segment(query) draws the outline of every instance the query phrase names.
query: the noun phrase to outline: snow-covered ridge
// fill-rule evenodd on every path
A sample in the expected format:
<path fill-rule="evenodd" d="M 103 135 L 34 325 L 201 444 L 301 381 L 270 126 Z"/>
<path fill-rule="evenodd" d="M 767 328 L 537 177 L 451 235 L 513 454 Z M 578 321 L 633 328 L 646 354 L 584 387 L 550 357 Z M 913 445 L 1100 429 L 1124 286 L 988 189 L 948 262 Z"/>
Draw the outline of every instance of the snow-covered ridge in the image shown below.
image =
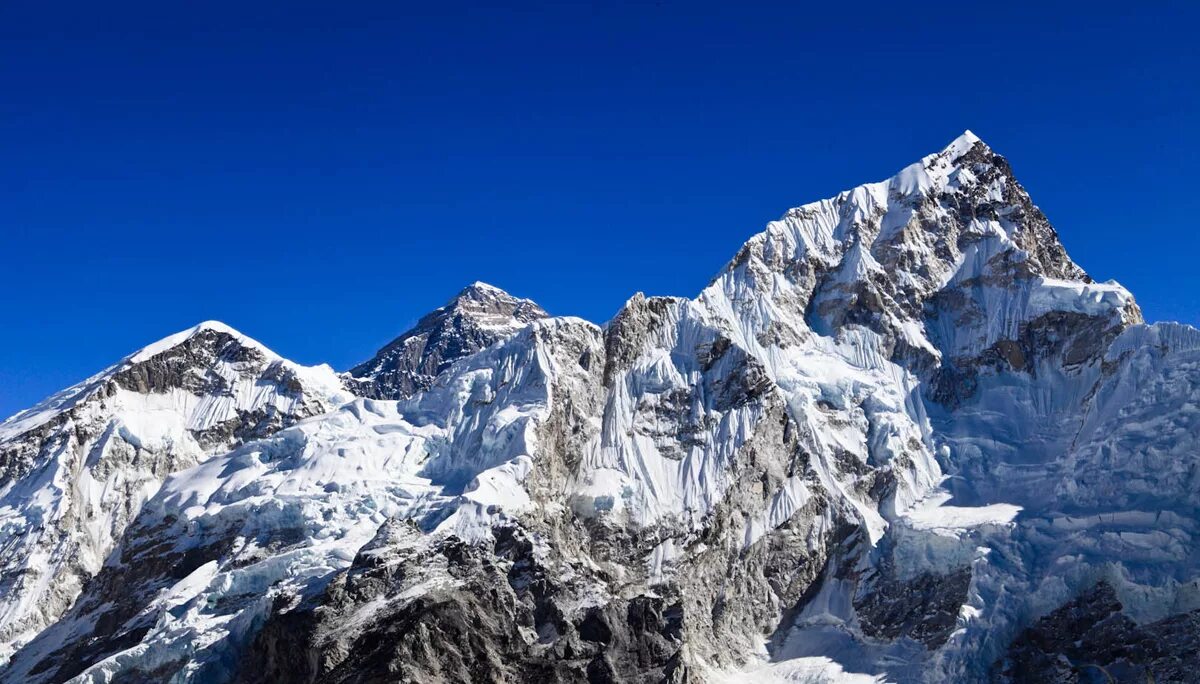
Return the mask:
<path fill-rule="evenodd" d="M 187 681 L 337 681 L 347 679 L 538 679 L 550 671 L 566 679 L 958 682 L 1037 681 L 1086 661 L 1166 682 L 1180 669 L 1132 643 L 1088 651 L 1091 637 L 1061 625 L 1066 651 L 1032 652 L 1024 632 L 1103 581 L 1124 619 L 1146 622 L 1189 618 L 1200 602 L 1194 474 L 1200 466 L 1200 331 L 1176 324 L 1143 325 L 1132 295 L 1115 283 L 1096 283 L 1072 260 L 1002 158 L 969 132 L 893 176 L 790 211 L 753 238 L 695 299 L 634 296 L 603 329 L 579 319 L 549 317 L 536 305 L 479 282 L 468 287 L 340 381 L 368 398 L 308 403 L 299 420 L 184 464 L 155 492 L 128 494 L 143 509 L 70 611 L 19 652 L 0 680 L 104 682 L 151 676 Z M 187 399 L 153 413 L 120 442 L 135 450 L 168 443 L 150 433 L 198 410 Z M 215 355 L 217 370 L 283 363 L 243 340 L 243 352 Z M 200 326 L 140 362 L 158 368 L 178 345 L 235 333 Z M 290 397 L 289 383 L 269 372 L 250 384 Z M 1103 662 L 1118 650 L 1133 660 Z M 159 375 L 146 369 L 130 385 Z"/>
<path fill-rule="evenodd" d="M 199 323 L 192 327 L 169 336 L 143 348 L 126 358 L 120 365 L 125 365 L 139 363 L 165 351 L 181 344 L 203 332 L 212 332 L 230 336 L 243 346 L 257 350 L 272 360 L 282 358 L 261 344 L 220 321 L 210 320 Z"/>
<path fill-rule="evenodd" d="M 217 333 L 231 337 L 244 347 L 255 350 L 271 361 L 282 361 L 283 359 L 263 345 L 222 322 L 209 320 L 205 321 L 146 346 L 131 354 L 112 366 L 78 384 L 57 393 L 28 409 L 22 410 L 0 423 L 0 443 L 38 427 L 91 396 L 110 378 L 131 366 L 144 362 L 166 351 L 179 346 L 203 332 Z M 315 379 L 329 367 L 325 365 L 315 367 L 310 371 L 301 366 L 286 362 L 291 367 Z"/>
<path fill-rule="evenodd" d="M 164 477 L 251 438 L 263 436 L 301 418 L 326 411 L 350 399 L 330 367 L 304 367 L 285 360 L 256 341 L 219 322 L 207 321 L 145 347 L 91 378 L 0 424 L 0 590 L 0 661 L 69 606 L 87 578 L 96 573 L 144 502 L 153 496 Z"/>

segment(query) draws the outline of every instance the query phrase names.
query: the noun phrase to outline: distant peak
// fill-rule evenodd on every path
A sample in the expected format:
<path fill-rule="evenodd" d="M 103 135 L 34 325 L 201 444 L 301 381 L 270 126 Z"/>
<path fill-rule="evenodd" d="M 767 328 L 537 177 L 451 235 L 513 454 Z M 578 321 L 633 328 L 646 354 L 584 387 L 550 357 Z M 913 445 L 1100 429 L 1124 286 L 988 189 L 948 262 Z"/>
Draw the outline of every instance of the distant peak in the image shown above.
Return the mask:
<path fill-rule="evenodd" d="M 549 315 L 533 300 L 516 297 L 497 287 L 477 280 L 461 290 L 442 306 L 428 313 L 420 319 L 415 327 L 407 331 L 388 345 L 392 345 L 409 337 L 462 318 L 469 318 L 478 324 L 499 328 L 512 328 Z M 387 346 L 380 353 L 387 351 Z"/>
<path fill-rule="evenodd" d="M 476 281 L 461 290 L 444 306 L 437 310 L 447 312 L 451 310 L 474 309 L 482 305 L 489 310 L 496 307 L 529 309 L 540 313 L 539 317 L 546 315 L 537 304 L 531 300 L 514 296 L 502 289 L 481 281 Z"/>
<path fill-rule="evenodd" d="M 388 343 L 371 359 L 350 369 L 349 377 L 359 379 L 352 383 L 351 390 L 361 396 L 384 399 L 403 399 L 430 387 L 435 377 L 453 361 L 476 352 L 513 333 L 528 324 L 549 315 L 533 301 L 515 297 L 499 288 L 477 280 L 461 290 L 447 303 L 423 316 L 416 325 Z"/>
<path fill-rule="evenodd" d="M 495 297 L 513 297 L 502 289 L 487 283 L 480 281 L 475 281 L 464 288 L 456 295 L 456 299 L 464 297 L 474 296 Z"/>

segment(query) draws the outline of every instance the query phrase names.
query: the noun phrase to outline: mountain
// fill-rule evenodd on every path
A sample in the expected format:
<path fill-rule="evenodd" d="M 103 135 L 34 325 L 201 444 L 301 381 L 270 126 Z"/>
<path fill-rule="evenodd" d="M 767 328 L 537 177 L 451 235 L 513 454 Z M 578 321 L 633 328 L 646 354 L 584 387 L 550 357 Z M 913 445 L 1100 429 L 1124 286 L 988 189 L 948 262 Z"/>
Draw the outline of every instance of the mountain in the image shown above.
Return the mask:
<path fill-rule="evenodd" d="M 306 417 L 324 413 L 349 399 L 328 367 L 306 368 L 282 359 L 258 343 L 219 323 L 207 322 L 146 347 L 99 374 L 0 424 L 0 660 L 55 620 L 73 602 L 86 580 L 98 571 L 146 500 L 152 498 L 166 476 L 250 440 L 267 436 Z"/>
<path fill-rule="evenodd" d="M 1200 643 L 1200 554 L 1195 542 L 1200 491 L 1200 332 L 1184 325 L 1144 323 L 1133 297 L 1116 282 L 1097 283 L 1073 262 L 1002 156 L 969 132 L 892 177 L 790 211 L 749 240 L 696 298 L 633 296 L 605 326 L 545 313 L 496 289 L 475 284 L 340 380 L 359 397 L 348 397 L 324 374 L 328 397 L 303 420 L 242 439 L 172 475 L 137 508 L 105 560 L 0 672 L 4 682 L 198 681 L 265 682 L 464 681 L 893 682 L 1190 681 Z M 38 482 L 33 466 L 6 467 L 10 488 Z"/>
<path fill-rule="evenodd" d="M 546 312 L 530 300 L 516 298 L 497 288 L 481 282 L 476 282 L 462 290 L 448 303 L 424 316 L 415 327 L 386 345 L 371 359 L 349 370 L 346 383 L 348 388 L 361 396 L 378 399 L 404 399 L 429 388 L 436 377 L 454 361 L 487 347 L 531 322 L 547 316 Z"/>

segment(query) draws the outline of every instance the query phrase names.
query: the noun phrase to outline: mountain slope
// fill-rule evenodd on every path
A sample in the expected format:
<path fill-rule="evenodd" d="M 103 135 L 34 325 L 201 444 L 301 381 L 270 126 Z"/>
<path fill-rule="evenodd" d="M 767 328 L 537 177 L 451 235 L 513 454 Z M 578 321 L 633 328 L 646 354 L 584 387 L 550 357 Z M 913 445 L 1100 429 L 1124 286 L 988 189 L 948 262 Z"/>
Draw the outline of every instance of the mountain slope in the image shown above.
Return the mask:
<path fill-rule="evenodd" d="M 243 442 L 265 436 L 304 417 L 323 413 L 349 398 L 328 368 L 305 368 L 279 358 L 263 346 L 220 323 L 207 322 L 146 347 L 98 375 L 0 423 L 0 660 L 58 617 L 70 605 L 88 577 L 95 574 L 140 509 L 167 476 Z"/>
<path fill-rule="evenodd" d="M 1187 668 L 1161 648 L 1141 647 L 1147 629 L 1161 629 L 1177 653 L 1200 647 L 1193 625 L 1200 603 L 1195 474 L 1200 471 L 1200 331 L 1177 324 L 1145 325 L 1131 295 L 1116 283 L 1096 283 L 1070 258 L 1003 158 L 969 132 L 889 179 L 791 210 L 753 238 L 695 299 L 634 296 L 603 329 L 578 319 L 547 317 L 535 306 L 478 284 L 426 318 L 345 380 L 364 397 L 174 474 L 148 502 L 71 610 L 15 655 L 2 681 L 494 681 L 1016 681 L 1032 676 L 1084 681 L 1091 663 L 1161 682 L 1186 680 Z M 1118 628 L 1097 636 L 1080 606 L 1090 595 L 1104 599 L 1093 611 Z"/>

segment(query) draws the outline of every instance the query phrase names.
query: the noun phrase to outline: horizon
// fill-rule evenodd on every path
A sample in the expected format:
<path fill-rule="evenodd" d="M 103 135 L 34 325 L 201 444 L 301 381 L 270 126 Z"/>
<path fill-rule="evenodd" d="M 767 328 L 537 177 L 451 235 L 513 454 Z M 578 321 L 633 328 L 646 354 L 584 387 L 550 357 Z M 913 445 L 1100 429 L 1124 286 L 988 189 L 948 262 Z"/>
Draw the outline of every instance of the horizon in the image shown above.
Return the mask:
<path fill-rule="evenodd" d="M 0 343 L 0 418 L 11 416 L 162 338 L 210 319 L 223 322 L 292 361 L 344 370 L 363 361 L 474 280 L 491 284 L 559 315 L 605 323 L 635 293 L 695 297 L 742 244 L 787 210 L 892 175 L 970 129 L 1007 160 L 1074 260 L 1097 281 L 1116 280 L 1132 292 L 1148 320 L 1200 324 L 1195 192 L 1198 51 L 1185 36 L 1200 11 L 1188 6 L 1149 17 L 1099 17 L 1083 28 L 1065 11 L 1018 8 L 998 19 L 975 7 L 954 10 L 975 32 L 952 36 L 888 8 L 864 20 L 860 53 L 808 27 L 814 16 L 843 21 L 839 10 L 774 9 L 729 17 L 717 6 L 683 19 L 666 7 L 418 10 L 381 6 L 331 19 L 320 7 L 253 14 L 222 5 L 192 11 L 144 6 L 97 9 L 80 5 L 73 14 L 9 5 L 0 50 L 14 68 L 0 80 L 22 113 L 0 125 L 15 145 L 1 186 L 9 227 L 0 233 L 9 332 Z M 1119 37 L 1128 48 L 1117 55 L 1077 57 L 1080 46 Z M 1020 53 L 996 51 L 1024 41 Z"/>

